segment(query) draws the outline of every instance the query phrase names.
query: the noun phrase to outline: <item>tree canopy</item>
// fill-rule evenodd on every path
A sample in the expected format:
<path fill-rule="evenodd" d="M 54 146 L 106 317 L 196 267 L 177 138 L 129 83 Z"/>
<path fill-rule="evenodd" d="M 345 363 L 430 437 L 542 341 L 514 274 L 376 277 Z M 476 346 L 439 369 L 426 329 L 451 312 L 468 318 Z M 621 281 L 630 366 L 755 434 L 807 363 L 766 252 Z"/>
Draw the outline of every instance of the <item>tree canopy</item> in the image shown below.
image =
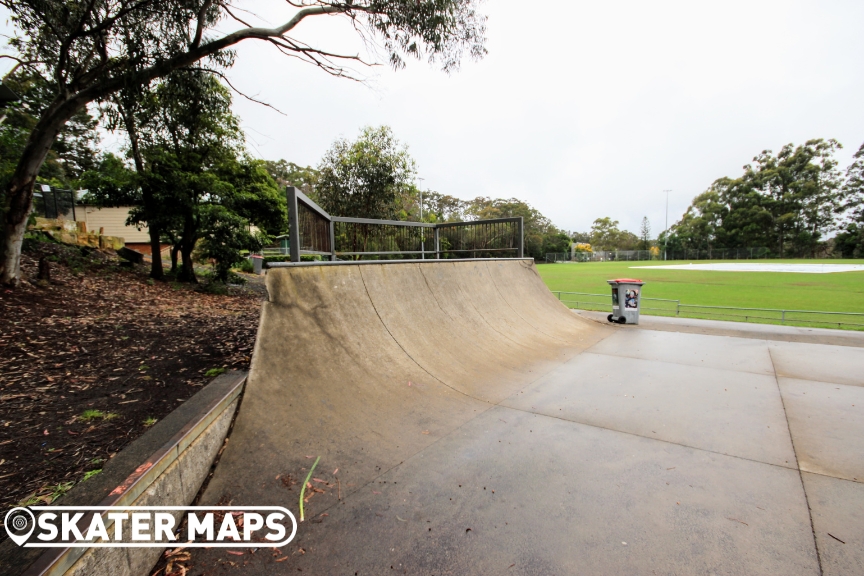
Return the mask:
<path fill-rule="evenodd" d="M 680 220 L 670 228 L 668 239 L 670 248 L 703 250 L 756 247 L 766 247 L 779 256 L 812 256 L 823 239 L 836 227 L 838 215 L 851 207 L 844 199 L 849 197 L 848 184 L 844 188 L 844 178 L 833 155 L 842 146 L 835 140 L 813 139 L 798 147 L 788 143 L 776 155 L 767 150 L 753 158 L 753 163 L 744 166 L 744 173 L 738 178 L 723 177 L 717 180 L 703 193 L 697 196 Z"/>
<path fill-rule="evenodd" d="M 592 225 L 590 233 L 590 244 L 594 250 L 636 250 L 639 239 L 636 235 L 628 231 L 623 231 L 618 228 L 619 222 L 608 217 L 597 218 Z"/>
<path fill-rule="evenodd" d="M 350 217 L 381 219 L 394 219 L 398 213 L 401 200 L 411 194 L 416 174 L 416 164 L 405 146 L 398 141 L 389 127 L 383 126 L 377 128 L 367 127 L 362 129 L 360 136 L 356 140 L 338 139 L 327 152 L 318 167 L 317 197 L 322 208 L 334 215 Z"/>
<path fill-rule="evenodd" d="M 845 221 L 840 224 L 838 232 L 834 239 L 835 249 L 841 256 L 849 258 L 857 258 L 864 257 L 864 143 L 854 155 L 853 162 L 846 171 L 846 180 L 843 187 L 843 204 L 842 208 L 846 215 Z"/>
<path fill-rule="evenodd" d="M 4 84 L 20 95 L 20 100 L 8 103 L 4 112 L 5 118 L 0 125 L 0 191 L 4 190 L 10 179 L 24 150 L 29 135 L 36 125 L 40 116 L 50 104 L 52 97 L 48 83 L 40 76 L 29 71 L 20 69 L 4 79 Z M 38 182 L 69 189 L 76 187 L 77 180 L 84 171 L 94 168 L 98 155 L 97 150 L 98 134 L 96 130 L 97 120 L 87 109 L 82 109 L 72 117 L 58 134 L 38 173 Z"/>
<path fill-rule="evenodd" d="M 401 69 L 408 57 L 425 59 L 449 72 L 457 69 L 464 54 L 477 59 L 485 54 L 485 17 L 477 11 L 478 0 L 390 0 L 314 1 L 292 4 L 296 9 L 289 19 L 270 28 L 248 25 L 229 3 L 211 0 L 175 0 L 167 3 L 148 0 L 72 0 L 64 3 L 47 0 L 0 0 L 0 5 L 8 10 L 15 32 L 9 43 L 13 53 L 4 55 L 16 61 L 18 66 L 43 80 L 48 91 L 48 105 L 38 114 L 6 183 L 4 198 L 3 254 L 0 263 L 0 282 L 14 286 L 18 280 L 21 243 L 32 203 L 34 182 L 50 149 L 69 121 L 93 102 L 104 102 L 121 90 L 147 86 L 151 82 L 182 68 L 232 65 L 234 57 L 232 46 L 249 39 L 266 41 L 282 53 L 306 61 L 335 76 L 355 76 L 343 62 L 364 62 L 360 57 L 313 47 L 291 36 L 292 31 L 306 19 L 338 15 L 348 19 L 355 30 L 369 45 L 380 44 L 390 66 Z M 239 25 L 239 29 L 225 33 L 220 30 Z"/>
<path fill-rule="evenodd" d="M 83 178 L 90 183 L 91 198 L 103 204 L 131 204 L 135 206 L 130 215 L 130 223 L 147 226 L 172 245 L 173 268 L 179 280 L 195 281 L 192 253 L 200 241 L 203 256 L 215 259 L 218 279 L 225 281 L 231 267 L 241 259 L 241 250 L 256 250 L 265 242 L 267 234 L 277 234 L 285 230 L 287 223 L 285 200 L 262 162 L 250 159 L 245 153 L 238 119 L 231 113 L 231 95 L 212 73 L 199 70 L 180 70 L 168 76 L 146 95 L 140 106 L 131 111 L 121 106 L 120 116 L 130 114 L 135 120 L 128 124 L 130 141 L 140 141 L 136 152 L 141 156 L 133 176 L 117 157 L 106 155 L 100 164 L 100 170 Z M 178 253 L 182 260 L 178 271 L 176 258 Z M 253 233 L 252 224 L 260 231 Z"/>

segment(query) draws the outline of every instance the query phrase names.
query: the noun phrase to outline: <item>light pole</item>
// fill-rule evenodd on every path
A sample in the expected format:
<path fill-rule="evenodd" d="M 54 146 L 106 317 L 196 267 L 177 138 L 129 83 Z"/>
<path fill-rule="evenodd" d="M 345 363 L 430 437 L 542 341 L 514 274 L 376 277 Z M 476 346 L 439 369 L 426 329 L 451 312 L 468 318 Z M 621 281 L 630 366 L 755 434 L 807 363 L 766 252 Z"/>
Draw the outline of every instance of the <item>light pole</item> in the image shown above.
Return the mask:
<path fill-rule="evenodd" d="M 664 261 L 668 260 L 667 259 L 668 237 L 668 212 L 669 194 L 672 190 L 663 190 L 666 194 L 666 213 L 665 217 L 664 238 Z"/>

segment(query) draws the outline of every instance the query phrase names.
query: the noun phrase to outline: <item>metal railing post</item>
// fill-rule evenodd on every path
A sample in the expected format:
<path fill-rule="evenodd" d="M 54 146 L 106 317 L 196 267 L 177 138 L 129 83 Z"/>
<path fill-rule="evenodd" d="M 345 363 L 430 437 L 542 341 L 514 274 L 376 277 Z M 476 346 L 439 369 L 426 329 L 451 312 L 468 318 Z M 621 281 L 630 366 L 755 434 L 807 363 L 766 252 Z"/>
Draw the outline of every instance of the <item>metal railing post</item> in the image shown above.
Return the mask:
<path fill-rule="evenodd" d="M 436 225 L 433 230 L 434 238 L 434 243 L 435 259 L 440 259 L 440 232 L 438 226 Z"/>
<path fill-rule="evenodd" d="M 518 258 L 524 258 L 524 238 L 523 217 L 519 217 L 518 224 Z"/>
<path fill-rule="evenodd" d="M 300 241 L 299 220 L 297 196 L 295 187 L 289 185 L 286 190 L 289 213 L 289 252 L 291 262 L 300 262 Z"/>
<path fill-rule="evenodd" d="M 335 238 L 335 224 L 331 219 L 329 222 L 330 246 L 331 250 L 330 261 L 337 261 L 336 253 Z"/>

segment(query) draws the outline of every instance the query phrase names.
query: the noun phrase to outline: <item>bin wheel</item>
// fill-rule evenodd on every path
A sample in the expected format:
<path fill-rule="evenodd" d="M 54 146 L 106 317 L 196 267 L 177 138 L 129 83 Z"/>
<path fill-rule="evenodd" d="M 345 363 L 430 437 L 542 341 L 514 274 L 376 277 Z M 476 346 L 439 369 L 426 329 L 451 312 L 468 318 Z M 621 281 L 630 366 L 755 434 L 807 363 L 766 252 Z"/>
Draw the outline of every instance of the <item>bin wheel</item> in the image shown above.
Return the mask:
<path fill-rule="evenodd" d="M 614 318 L 612 314 L 609 314 L 607 317 L 608 322 L 612 323 L 614 322 Z"/>
<path fill-rule="evenodd" d="M 618 319 L 618 323 L 621 324 L 626 324 L 626 318 L 623 316 L 622 316 Z"/>

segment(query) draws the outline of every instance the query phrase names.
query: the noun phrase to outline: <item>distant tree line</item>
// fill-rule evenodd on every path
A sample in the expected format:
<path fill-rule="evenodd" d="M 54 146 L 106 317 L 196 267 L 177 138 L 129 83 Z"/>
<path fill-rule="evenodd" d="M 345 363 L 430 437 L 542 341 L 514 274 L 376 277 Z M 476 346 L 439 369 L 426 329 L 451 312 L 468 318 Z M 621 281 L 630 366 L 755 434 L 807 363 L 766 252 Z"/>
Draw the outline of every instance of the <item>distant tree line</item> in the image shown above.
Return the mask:
<path fill-rule="evenodd" d="M 524 201 L 515 198 L 497 199 L 482 197 L 466 200 L 431 190 L 420 190 L 416 183 L 416 164 L 405 146 L 396 139 L 389 127 L 364 127 L 356 140 L 338 139 L 330 148 L 316 167 L 302 166 L 283 160 L 265 162 L 264 166 L 280 186 L 296 186 L 328 212 L 338 216 L 430 222 L 450 222 L 523 216 L 525 255 L 542 260 L 548 252 L 566 252 L 570 250 L 571 234 L 553 225 L 550 219 Z"/>
<path fill-rule="evenodd" d="M 767 150 L 756 156 L 752 163 L 744 166 L 744 173 L 736 178 L 724 177 L 717 180 L 703 193 L 697 196 L 680 220 L 658 239 L 658 244 L 673 252 L 687 249 L 710 250 L 756 247 L 766 247 L 777 257 L 811 257 L 831 254 L 846 257 L 863 257 L 864 250 L 864 144 L 855 155 L 853 163 L 844 171 L 840 170 L 834 155 L 841 146 L 836 140 L 813 139 L 798 147 L 788 143 L 776 155 Z"/>

